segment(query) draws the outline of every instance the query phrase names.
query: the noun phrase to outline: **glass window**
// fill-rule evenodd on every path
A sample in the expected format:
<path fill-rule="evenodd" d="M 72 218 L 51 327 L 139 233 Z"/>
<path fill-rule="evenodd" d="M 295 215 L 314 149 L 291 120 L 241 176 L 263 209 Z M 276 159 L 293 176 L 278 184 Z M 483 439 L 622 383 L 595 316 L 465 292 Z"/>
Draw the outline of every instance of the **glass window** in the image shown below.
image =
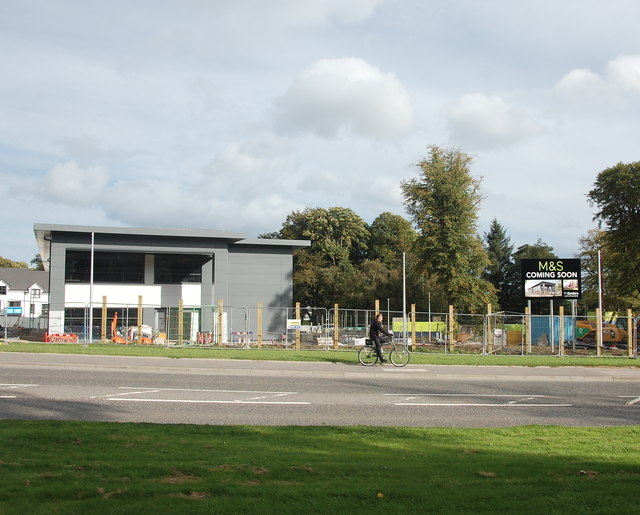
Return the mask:
<path fill-rule="evenodd" d="M 7 287 L 3 285 L 0 285 L 0 295 L 6 295 L 7 293 Z"/>
<path fill-rule="evenodd" d="M 154 275 L 156 284 L 202 283 L 202 266 L 212 259 L 211 256 L 201 255 L 177 254 L 156 254 Z"/>
<path fill-rule="evenodd" d="M 94 283 L 117 283 L 144 284 L 144 253 L 94 252 Z M 66 254 L 65 278 L 66 282 L 90 282 L 90 252 L 68 250 Z"/>

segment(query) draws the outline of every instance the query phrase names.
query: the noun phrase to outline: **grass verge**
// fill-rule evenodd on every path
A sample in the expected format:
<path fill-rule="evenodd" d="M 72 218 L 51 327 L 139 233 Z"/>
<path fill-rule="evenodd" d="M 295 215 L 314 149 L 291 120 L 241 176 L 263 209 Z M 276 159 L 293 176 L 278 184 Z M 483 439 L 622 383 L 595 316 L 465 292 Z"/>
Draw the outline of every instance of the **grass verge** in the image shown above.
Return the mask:
<path fill-rule="evenodd" d="M 31 421 L 0 421 L 0 513 L 269 513 L 500 513 L 637 513 L 636 493 L 640 484 L 640 427 L 572 428 L 549 426 L 526 426 L 497 429 L 337 427 L 207 426 Z"/>
<path fill-rule="evenodd" d="M 10 342 L 0 345 L 0 352 L 68 353 L 73 354 L 138 356 L 179 358 L 266 360 L 281 361 L 303 361 L 357 363 L 357 350 L 322 350 L 302 351 L 275 349 L 239 349 L 143 346 L 108 344 L 67 344 Z M 410 364 L 427 364 L 487 366 L 548 366 L 552 367 L 563 366 L 626 367 L 640 367 L 640 360 L 626 357 L 584 357 L 530 356 L 507 356 L 493 355 L 489 356 L 464 354 L 436 354 L 418 352 L 412 353 Z"/>

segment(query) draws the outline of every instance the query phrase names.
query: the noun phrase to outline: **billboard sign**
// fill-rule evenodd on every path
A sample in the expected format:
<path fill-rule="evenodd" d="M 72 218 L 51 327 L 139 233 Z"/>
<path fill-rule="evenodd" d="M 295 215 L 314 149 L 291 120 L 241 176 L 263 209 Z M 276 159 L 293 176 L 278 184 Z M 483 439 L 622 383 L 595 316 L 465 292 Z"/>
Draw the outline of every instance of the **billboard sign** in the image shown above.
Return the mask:
<path fill-rule="evenodd" d="M 579 299 L 581 295 L 581 282 L 580 259 L 558 259 L 543 258 L 539 259 L 521 259 L 521 274 L 524 298 L 540 298 Z"/>

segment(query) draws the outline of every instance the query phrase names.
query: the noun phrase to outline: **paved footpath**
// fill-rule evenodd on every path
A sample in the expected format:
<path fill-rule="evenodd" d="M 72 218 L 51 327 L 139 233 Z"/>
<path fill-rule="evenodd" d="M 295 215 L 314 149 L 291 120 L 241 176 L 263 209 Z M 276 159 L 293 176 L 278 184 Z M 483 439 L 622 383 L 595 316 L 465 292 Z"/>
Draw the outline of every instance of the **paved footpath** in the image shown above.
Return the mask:
<path fill-rule="evenodd" d="M 274 375 L 345 377 L 352 376 L 412 377 L 417 378 L 449 380 L 487 380 L 540 381 L 544 380 L 563 381 L 640 381 L 640 367 L 584 367 L 576 366 L 566 367 L 484 366 L 411 364 L 401 368 L 388 364 L 369 367 L 351 363 L 213 359 L 117 356 L 4 352 L 0 352 L 0 364 L 31 365 L 70 368 L 83 368 L 161 371 L 183 373 L 269 376 Z"/>

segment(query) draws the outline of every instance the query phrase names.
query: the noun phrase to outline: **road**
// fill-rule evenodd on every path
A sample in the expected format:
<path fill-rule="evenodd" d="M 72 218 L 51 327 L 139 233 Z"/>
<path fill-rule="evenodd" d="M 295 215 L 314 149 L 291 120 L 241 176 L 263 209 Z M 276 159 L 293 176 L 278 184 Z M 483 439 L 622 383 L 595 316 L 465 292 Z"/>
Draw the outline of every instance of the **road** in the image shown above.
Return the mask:
<path fill-rule="evenodd" d="M 59 420 L 209 424 L 437 426 L 464 427 L 499 427 L 528 424 L 554 424 L 572 426 L 636 425 L 640 423 L 640 369 L 573 367 L 562 368 L 482 367 L 415 365 L 399 368 L 388 365 L 367 368 L 356 364 L 122 357 L 1 352 L 0 357 L 0 419 Z"/>

